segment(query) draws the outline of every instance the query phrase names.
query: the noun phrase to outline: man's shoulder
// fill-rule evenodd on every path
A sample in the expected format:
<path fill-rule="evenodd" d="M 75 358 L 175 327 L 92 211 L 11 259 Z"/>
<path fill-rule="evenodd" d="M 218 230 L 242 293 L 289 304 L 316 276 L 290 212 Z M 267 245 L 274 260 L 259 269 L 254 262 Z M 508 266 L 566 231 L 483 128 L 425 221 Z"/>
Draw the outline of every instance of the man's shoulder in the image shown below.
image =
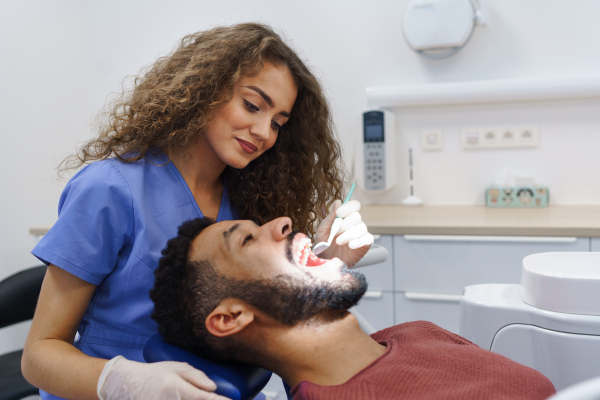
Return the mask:
<path fill-rule="evenodd" d="M 414 321 L 400 324 L 381 330 L 370 335 L 372 339 L 379 342 L 392 339 L 402 338 L 413 341 L 430 340 L 434 340 L 444 342 L 450 342 L 458 344 L 472 344 L 471 342 L 458 335 L 444 329 L 431 322 L 425 321 Z"/>

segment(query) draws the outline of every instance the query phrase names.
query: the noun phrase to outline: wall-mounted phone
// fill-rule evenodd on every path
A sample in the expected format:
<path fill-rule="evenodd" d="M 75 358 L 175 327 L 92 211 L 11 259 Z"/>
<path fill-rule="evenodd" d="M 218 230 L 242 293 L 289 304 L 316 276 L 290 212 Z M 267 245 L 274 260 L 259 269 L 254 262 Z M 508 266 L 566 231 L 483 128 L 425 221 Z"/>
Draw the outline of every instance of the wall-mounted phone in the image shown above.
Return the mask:
<path fill-rule="evenodd" d="M 395 128 L 395 118 L 392 112 L 385 110 L 371 110 L 363 113 L 363 133 L 362 137 L 363 153 L 364 188 L 368 190 L 385 190 L 395 185 L 395 158 L 394 150 Z"/>

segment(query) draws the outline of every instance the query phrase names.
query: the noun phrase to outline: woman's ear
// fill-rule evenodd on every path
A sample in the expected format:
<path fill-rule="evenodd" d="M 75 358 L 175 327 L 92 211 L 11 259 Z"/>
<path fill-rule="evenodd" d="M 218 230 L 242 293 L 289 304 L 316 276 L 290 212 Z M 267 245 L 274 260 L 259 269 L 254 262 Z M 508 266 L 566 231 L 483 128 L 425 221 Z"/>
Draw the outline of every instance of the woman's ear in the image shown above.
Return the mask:
<path fill-rule="evenodd" d="M 237 299 L 229 298 L 220 302 L 218 306 L 207 316 L 205 323 L 207 330 L 213 335 L 219 337 L 226 337 L 238 333 L 248 326 L 254 319 L 254 313 L 247 303 Z"/>

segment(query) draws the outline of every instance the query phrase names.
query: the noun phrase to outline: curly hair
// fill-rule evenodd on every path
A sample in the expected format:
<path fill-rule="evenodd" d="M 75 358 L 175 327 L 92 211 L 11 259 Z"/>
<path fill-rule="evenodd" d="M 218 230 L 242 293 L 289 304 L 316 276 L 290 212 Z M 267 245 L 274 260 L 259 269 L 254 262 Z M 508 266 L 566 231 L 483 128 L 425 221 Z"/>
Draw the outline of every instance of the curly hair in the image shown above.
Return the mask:
<path fill-rule="evenodd" d="M 281 216 L 289 216 L 296 228 L 304 232 L 314 233 L 314 226 L 324 215 L 334 199 L 340 198 L 347 174 L 341 164 L 341 149 L 336 140 L 328 102 L 318 81 L 299 57 L 269 26 L 255 23 L 245 23 L 231 26 L 219 27 L 185 36 L 171 54 L 159 59 L 134 79 L 132 88 L 121 93 L 116 100 L 106 105 L 106 118 L 99 126 L 98 136 L 84 144 L 76 153 L 66 158 L 59 166 L 59 172 L 77 168 L 94 161 L 115 157 L 125 162 L 139 161 L 148 155 L 159 152 L 169 155 L 183 148 L 201 134 L 215 112 L 231 100 L 235 84 L 243 77 L 259 74 L 265 62 L 288 68 L 298 88 L 298 94 L 289 120 L 281 129 L 277 141 L 273 147 L 241 170 L 226 166 L 225 179 L 232 204 L 239 213 L 240 219 L 249 219 L 261 224 Z"/>

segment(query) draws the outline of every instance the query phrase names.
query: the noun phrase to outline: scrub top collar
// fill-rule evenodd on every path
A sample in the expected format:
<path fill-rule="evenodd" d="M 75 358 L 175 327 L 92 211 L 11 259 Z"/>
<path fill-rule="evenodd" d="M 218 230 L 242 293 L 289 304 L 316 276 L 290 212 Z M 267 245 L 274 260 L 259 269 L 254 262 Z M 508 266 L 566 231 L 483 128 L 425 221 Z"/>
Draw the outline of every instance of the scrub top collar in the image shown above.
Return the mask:
<path fill-rule="evenodd" d="M 196 201 L 188 185 L 174 163 L 169 161 L 167 165 L 174 173 L 186 192 L 190 201 L 193 205 L 199 217 L 205 217 L 201 210 Z M 224 183 L 222 196 L 219 209 L 216 220 L 218 222 L 224 220 L 229 220 L 232 213 L 231 207 L 228 200 L 227 186 L 225 180 Z"/>

